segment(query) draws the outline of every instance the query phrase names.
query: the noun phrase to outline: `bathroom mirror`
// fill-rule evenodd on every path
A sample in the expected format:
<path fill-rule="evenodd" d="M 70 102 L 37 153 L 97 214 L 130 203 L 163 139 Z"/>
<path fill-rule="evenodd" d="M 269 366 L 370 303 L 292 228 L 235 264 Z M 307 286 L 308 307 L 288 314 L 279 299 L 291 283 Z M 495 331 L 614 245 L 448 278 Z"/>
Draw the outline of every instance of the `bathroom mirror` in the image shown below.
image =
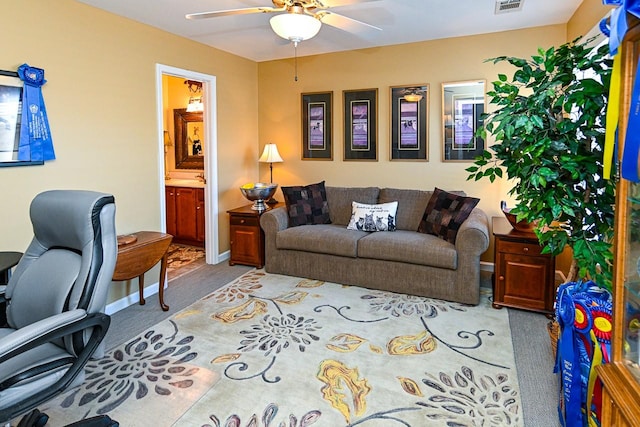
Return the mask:
<path fill-rule="evenodd" d="M 443 142 L 442 153 L 443 161 L 455 161 L 472 162 L 478 156 L 482 154 L 485 148 L 485 141 L 481 138 L 474 135 L 483 124 L 482 114 L 486 111 L 485 92 L 486 80 L 475 80 L 477 81 L 451 82 L 442 84 L 442 128 Z"/>
<path fill-rule="evenodd" d="M 186 109 L 174 109 L 175 153 L 176 169 L 204 169 L 204 163 L 203 150 L 204 146 L 203 133 L 203 112 L 187 112 Z"/>

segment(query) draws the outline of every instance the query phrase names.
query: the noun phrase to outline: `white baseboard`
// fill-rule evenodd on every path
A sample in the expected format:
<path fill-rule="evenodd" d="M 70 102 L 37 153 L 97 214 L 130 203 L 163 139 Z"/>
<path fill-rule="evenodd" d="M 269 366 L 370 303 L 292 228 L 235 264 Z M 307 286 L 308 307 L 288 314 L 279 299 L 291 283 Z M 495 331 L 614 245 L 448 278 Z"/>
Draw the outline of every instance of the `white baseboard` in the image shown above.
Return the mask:
<path fill-rule="evenodd" d="M 139 303 L 139 292 L 136 291 L 126 296 L 107 305 L 104 312 L 108 315 L 113 314 L 131 305 Z M 154 284 L 145 287 L 144 290 L 145 299 L 150 296 L 157 294 L 159 290 L 159 282 L 155 282 Z M 220 254 L 218 258 L 219 262 L 227 261 L 230 257 L 230 251 L 229 250 Z M 168 285 L 168 280 L 165 284 L 165 290 Z M 131 282 L 137 284 L 135 280 Z"/>
<path fill-rule="evenodd" d="M 126 308 L 131 305 L 139 303 L 140 299 L 137 291 L 107 305 L 105 309 L 105 314 L 109 315 L 113 314 L 121 310 Z M 155 282 L 154 284 L 145 287 L 144 290 L 145 299 L 148 299 L 149 296 L 157 294 L 159 290 L 159 282 Z M 133 280 L 130 282 L 133 283 L 137 286 L 137 281 Z M 167 285 L 165 282 L 165 290 Z"/>
<path fill-rule="evenodd" d="M 494 263 L 481 261 L 480 264 L 480 270 L 483 271 L 492 272 L 492 274 L 495 270 L 495 265 Z"/>

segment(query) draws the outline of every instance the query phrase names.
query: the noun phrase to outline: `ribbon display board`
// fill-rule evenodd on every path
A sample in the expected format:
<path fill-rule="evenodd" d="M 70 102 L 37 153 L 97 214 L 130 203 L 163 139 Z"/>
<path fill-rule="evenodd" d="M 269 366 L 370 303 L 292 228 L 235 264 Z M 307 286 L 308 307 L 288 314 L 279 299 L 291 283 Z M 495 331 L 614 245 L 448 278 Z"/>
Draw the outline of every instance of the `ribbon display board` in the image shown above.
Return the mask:
<path fill-rule="evenodd" d="M 570 282 L 559 286 L 556 298 L 556 319 L 560 326 L 560 333 L 558 338 L 556 360 L 554 372 L 561 375 L 561 386 L 558 410 L 561 424 L 566 427 L 600 426 L 602 385 L 595 372 L 595 366 L 609 362 L 612 325 L 612 296 L 607 290 L 598 287 L 594 282 L 587 282 Z"/>

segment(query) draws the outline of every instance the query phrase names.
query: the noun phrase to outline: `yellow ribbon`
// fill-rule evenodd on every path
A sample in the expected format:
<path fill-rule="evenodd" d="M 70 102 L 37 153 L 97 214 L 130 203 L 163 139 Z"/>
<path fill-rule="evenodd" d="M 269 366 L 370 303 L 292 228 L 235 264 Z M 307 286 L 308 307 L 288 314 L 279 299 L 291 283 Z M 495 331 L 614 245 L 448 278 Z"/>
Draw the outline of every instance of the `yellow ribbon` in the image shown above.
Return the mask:
<path fill-rule="evenodd" d="M 586 407 L 587 413 L 587 419 L 589 427 L 599 427 L 596 422 L 597 416 L 592 413 L 592 402 L 594 389 L 597 378 L 597 374 L 595 370 L 596 366 L 602 364 L 603 356 L 600 345 L 592 328 L 590 331 L 590 338 L 592 343 L 593 349 L 592 361 L 589 374 L 588 382 Z"/>
<path fill-rule="evenodd" d="M 620 52 L 614 56 L 613 67 L 611 77 L 606 115 L 606 121 L 605 140 L 603 166 L 603 174 L 605 179 L 610 179 L 612 166 L 614 149 L 616 136 L 616 132 L 618 127 L 620 96 L 621 77 Z"/>

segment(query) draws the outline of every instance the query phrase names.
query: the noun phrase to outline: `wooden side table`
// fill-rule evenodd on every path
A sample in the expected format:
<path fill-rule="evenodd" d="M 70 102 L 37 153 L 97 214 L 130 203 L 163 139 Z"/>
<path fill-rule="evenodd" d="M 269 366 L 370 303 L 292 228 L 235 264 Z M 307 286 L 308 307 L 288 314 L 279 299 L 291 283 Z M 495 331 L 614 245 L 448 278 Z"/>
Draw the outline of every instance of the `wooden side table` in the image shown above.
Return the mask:
<path fill-rule="evenodd" d="M 281 202 L 274 205 L 269 205 L 268 209 L 264 211 L 251 210 L 252 205 L 248 205 L 227 211 L 230 216 L 230 254 L 229 265 L 241 264 L 253 266 L 257 268 L 263 268 L 265 261 L 265 250 L 264 233 L 260 226 L 260 215 L 266 211 L 285 205 Z"/>
<path fill-rule="evenodd" d="M 118 254 L 115 269 L 113 276 L 113 281 L 120 281 L 129 280 L 138 277 L 139 289 L 140 305 L 144 305 L 146 301 L 143 294 L 144 284 L 144 274 L 160 261 L 161 267 L 159 282 L 159 302 L 163 311 L 167 311 L 170 307 L 164 303 L 164 288 L 166 272 L 167 252 L 173 236 L 161 232 L 145 231 L 142 231 L 131 234 L 138 239 L 131 243 L 122 245 L 118 247 Z"/>
<path fill-rule="evenodd" d="M 553 313 L 553 305 L 555 293 L 555 258 L 548 254 L 541 254 L 542 249 L 535 234 L 514 230 L 505 217 L 493 217 L 492 226 L 495 243 L 494 251 L 495 263 L 493 302 L 493 308 L 510 307 L 542 312 L 549 314 Z"/>

